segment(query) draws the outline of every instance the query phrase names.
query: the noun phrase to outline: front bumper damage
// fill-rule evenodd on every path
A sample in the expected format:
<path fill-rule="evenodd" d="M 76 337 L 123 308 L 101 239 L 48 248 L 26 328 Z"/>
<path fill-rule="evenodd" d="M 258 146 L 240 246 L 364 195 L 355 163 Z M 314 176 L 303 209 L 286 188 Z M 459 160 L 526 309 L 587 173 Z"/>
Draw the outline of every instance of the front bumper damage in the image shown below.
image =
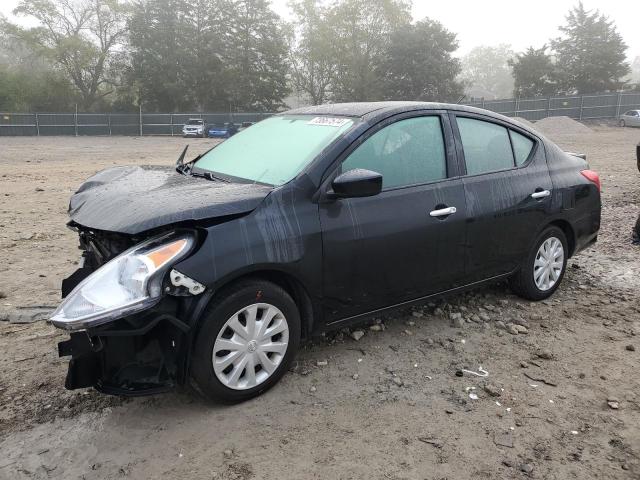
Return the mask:
<path fill-rule="evenodd" d="M 204 286 L 172 269 L 165 280 L 162 297 L 151 307 L 106 323 L 78 330 L 59 325 L 69 331 L 70 338 L 58 344 L 59 357 L 70 357 L 65 387 L 71 389 L 93 387 L 102 393 L 133 396 L 151 394 L 168 390 L 185 383 L 188 374 L 191 346 L 199 319 L 213 293 Z M 98 268 L 141 239 L 124 237 L 106 232 L 92 231 L 73 225 L 79 232 L 80 248 L 83 252 L 79 269 L 62 282 L 62 297 L 66 298 L 75 287 Z"/>
<path fill-rule="evenodd" d="M 70 339 L 58 344 L 58 352 L 61 357 L 71 356 L 65 385 L 66 389 L 73 389 L 93 387 L 102 393 L 131 396 L 146 395 L 166 391 L 185 383 L 188 373 L 189 355 L 195 324 L 210 297 L 206 292 L 198 297 L 188 298 L 165 297 L 159 304 L 148 310 L 99 327 L 70 333 Z"/>

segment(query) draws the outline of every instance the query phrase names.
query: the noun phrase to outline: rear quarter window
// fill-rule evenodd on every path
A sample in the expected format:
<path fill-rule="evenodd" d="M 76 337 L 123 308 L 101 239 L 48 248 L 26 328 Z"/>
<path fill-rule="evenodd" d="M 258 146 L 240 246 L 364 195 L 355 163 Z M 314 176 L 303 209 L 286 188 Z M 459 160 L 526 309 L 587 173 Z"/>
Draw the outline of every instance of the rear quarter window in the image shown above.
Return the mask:
<path fill-rule="evenodd" d="M 525 163 L 529 157 L 534 146 L 534 141 L 529 138 L 514 131 L 510 129 L 511 140 L 512 142 L 516 165 L 519 166 Z"/>

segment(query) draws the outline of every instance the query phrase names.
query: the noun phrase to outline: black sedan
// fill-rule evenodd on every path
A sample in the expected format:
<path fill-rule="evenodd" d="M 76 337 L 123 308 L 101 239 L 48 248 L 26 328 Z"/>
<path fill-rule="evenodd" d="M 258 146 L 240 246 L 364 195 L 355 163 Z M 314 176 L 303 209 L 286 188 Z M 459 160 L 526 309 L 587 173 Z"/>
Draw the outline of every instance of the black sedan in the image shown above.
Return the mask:
<path fill-rule="evenodd" d="M 70 333 L 71 339 L 59 345 L 60 355 L 72 355 L 66 383 L 67 388 L 94 387 L 103 392 L 133 395 L 158 392 L 192 380 L 206 397 L 223 401 L 241 401 L 269 389 L 285 374 L 302 340 L 326 330 L 343 327 L 392 308 L 422 302 L 507 278 L 520 296 L 534 301 L 547 298 L 560 286 L 568 259 L 597 240 L 601 211 L 599 178 L 580 155 L 566 153 L 535 131 L 502 115 L 459 105 L 390 102 L 326 105 L 289 111 L 258 122 L 190 162 L 179 161 L 177 168 L 145 167 L 116 167 L 96 174 L 75 193 L 70 202 L 70 225 L 78 231 L 83 255 L 82 267 L 63 283 L 64 300 L 50 321 Z"/>

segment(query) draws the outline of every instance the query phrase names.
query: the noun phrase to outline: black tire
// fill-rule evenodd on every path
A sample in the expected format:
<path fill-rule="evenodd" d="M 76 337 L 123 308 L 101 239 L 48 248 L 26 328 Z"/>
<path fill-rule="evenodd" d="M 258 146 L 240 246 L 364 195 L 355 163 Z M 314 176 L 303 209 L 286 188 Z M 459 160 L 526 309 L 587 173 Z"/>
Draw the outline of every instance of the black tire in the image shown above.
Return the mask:
<path fill-rule="evenodd" d="M 625 127 L 626 125 L 625 121 L 624 120 L 620 120 L 619 122 L 619 126 L 621 127 Z"/>
<path fill-rule="evenodd" d="M 634 245 L 639 245 L 640 243 L 640 215 L 636 221 L 636 222 L 632 232 L 632 241 Z"/>
<path fill-rule="evenodd" d="M 529 300 L 538 301 L 543 300 L 549 297 L 557 290 L 563 279 L 566 269 L 567 261 L 569 253 L 567 241 L 565 234 L 560 228 L 554 226 L 550 226 L 543 231 L 538 237 L 529 253 L 517 273 L 511 278 L 510 283 L 511 289 L 519 296 Z M 541 290 L 536 284 L 534 278 L 534 266 L 536 257 L 539 249 L 544 242 L 551 237 L 557 238 L 562 244 L 564 254 L 562 270 L 558 279 L 552 287 L 547 290 Z"/>
<path fill-rule="evenodd" d="M 259 395 L 275 385 L 290 367 L 300 344 L 300 318 L 298 308 L 289 294 L 284 290 L 271 282 L 255 279 L 240 282 L 221 291 L 217 299 L 209 306 L 196 339 L 191 364 L 191 376 L 201 394 L 210 400 L 226 403 L 235 403 L 244 401 Z M 220 331 L 230 317 L 243 308 L 256 303 L 268 303 L 278 308 L 285 317 L 289 330 L 288 346 L 284 357 L 273 373 L 263 382 L 252 388 L 244 390 L 236 390 L 226 386 L 219 380 L 214 371 L 212 359 L 214 345 Z"/>

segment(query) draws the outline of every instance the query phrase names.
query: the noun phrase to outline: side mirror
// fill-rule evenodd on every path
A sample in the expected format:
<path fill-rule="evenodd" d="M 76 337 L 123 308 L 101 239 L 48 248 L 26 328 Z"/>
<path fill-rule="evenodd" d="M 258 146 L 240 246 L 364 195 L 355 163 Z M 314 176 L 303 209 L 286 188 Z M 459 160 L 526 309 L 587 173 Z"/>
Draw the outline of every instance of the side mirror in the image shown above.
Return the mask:
<path fill-rule="evenodd" d="M 332 183 L 332 191 L 329 195 L 333 198 L 349 198 L 375 196 L 382 191 L 383 176 L 376 172 L 364 169 L 354 169 L 343 173 L 336 177 Z"/>

